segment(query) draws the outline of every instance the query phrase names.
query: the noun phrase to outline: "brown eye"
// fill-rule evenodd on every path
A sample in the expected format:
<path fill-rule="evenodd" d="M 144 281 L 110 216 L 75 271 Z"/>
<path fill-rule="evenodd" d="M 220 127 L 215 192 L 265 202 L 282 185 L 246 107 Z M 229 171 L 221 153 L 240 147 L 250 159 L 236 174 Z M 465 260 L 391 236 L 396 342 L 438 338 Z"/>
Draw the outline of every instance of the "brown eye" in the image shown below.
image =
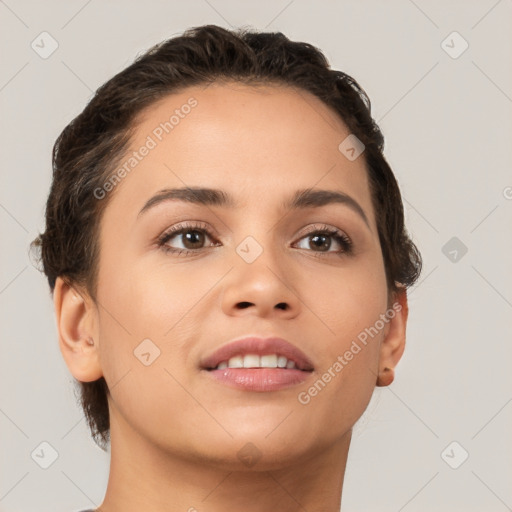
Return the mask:
<path fill-rule="evenodd" d="M 163 233 L 159 238 L 157 243 L 160 248 L 166 252 L 177 254 L 191 254 L 198 253 L 206 247 L 215 245 L 213 236 L 205 223 L 194 223 L 182 224 L 175 226 Z"/>
<path fill-rule="evenodd" d="M 183 245 L 188 249 L 196 249 L 201 248 L 204 243 L 205 239 L 205 233 L 195 230 L 188 230 L 173 236 L 178 236 L 178 235 L 182 237 Z"/>
<path fill-rule="evenodd" d="M 330 235 L 322 234 L 315 235 L 311 235 L 308 237 L 310 240 L 310 244 L 309 244 L 311 248 L 319 248 L 322 252 L 328 251 L 331 245 L 331 239 Z"/>
<path fill-rule="evenodd" d="M 165 234 L 159 241 L 159 245 L 166 250 L 173 252 L 180 252 L 195 251 L 204 248 L 207 239 L 212 239 L 206 230 L 194 228 L 182 228 L 182 229 Z M 173 246 L 171 246 L 171 240 Z"/>
<path fill-rule="evenodd" d="M 337 254 L 342 253 L 350 253 L 352 249 L 352 242 L 344 233 L 337 229 L 325 227 L 324 229 L 312 231 L 300 239 L 307 241 L 307 247 L 299 247 L 299 248 L 308 250 L 319 253 L 333 253 Z M 341 249 L 330 251 L 334 241 L 335 246 L 337 244 Z"/>

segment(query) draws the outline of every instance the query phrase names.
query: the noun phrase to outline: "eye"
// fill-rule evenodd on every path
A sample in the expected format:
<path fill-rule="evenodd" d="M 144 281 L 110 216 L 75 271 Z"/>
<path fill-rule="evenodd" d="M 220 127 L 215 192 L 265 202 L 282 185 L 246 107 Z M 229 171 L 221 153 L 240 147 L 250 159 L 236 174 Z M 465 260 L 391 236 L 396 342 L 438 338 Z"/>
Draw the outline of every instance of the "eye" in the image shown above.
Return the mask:
<path fill-rule="evenodd" d="M 351 254 L 353 248 L 353 244 L 348 236 L 337 228 L 333 228 L 325 225 L 320 228 L 316 226 L 299 240 L 306 240 L 307 247 L 298 247 L 302 249 L 310 249 L 314 252 L 323 253 L 342 253 Z M 332 239 L 342 249 L 340 250 L 330 251 L 332 244 Z M 319 254 L 320 257 L 323 254 Z"/>
<path fill-rule="evenodd" d="M 199 250 L 204 248 L 205 240 L 208 239 L 213 239 L 205 224 L 199 223 L 189 223 L 175 226 L 166 232 L 164 232 L 158 240 L 158 246 L 162 248 L 164 251 L 179 254 L 187 254 L 196 252 Z M 171 247 L 169 242 L 175 238 L 181 243 L 182 247 Z M 210 244 L 211 246 L 215 244 Z"/>
<path fill-rule="evenodd" d="M 162 234 L 158 240 L 158 245 L 163 251 L 179 255 L 184 255 L 196 253 L 205 248 L 206 239 L 214 240 L 206 224 L 202 223 L 188 223 L 175 226 Z M 312 252 L 319 253 L 315 256 L 323 256 L 326 254 L 352 254 L 353 245 L 349 237 L 344 233 L 338 229 L 324 225 L 320 226 L 316 225 L 305 235 L 299 240 L 305 240 L 307 246 L 298 248 L 308 250 Z M 180 243 L 182 247 L 171 247 L 170 242 L 175 239 Z M 341 248 L 333 251 L 330 250 L 333 246 L 332 239 Z M 211 247 L 219 244 L 209 243 L 210 248 Z"/>

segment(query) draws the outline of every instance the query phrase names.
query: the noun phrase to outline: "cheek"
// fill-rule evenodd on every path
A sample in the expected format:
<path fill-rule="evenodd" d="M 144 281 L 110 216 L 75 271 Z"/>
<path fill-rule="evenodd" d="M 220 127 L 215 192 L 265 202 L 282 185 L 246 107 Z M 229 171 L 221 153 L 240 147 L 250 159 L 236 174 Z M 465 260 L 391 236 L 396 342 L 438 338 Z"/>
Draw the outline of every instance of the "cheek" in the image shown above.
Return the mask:
<path fill-rule="evenodd" d="M 297 399 L 299 411 L 315 420 L 310 422 L 311 435 L 321 437 L 331 441 L 337 438 L 340 432 L 347 432 L 361 416 L 367 407 L 375 388 L 381 341 L 385 335 L 387 324 L 380 320 L 380 315 L 385 312 L 385 294 L 381 294 L 380 290 L 368 288 L 368 293 L 348 294 L 340 298 L 337 303 L 341 306 L 337 316 L 333 313 L 331 325 L 334 332 L 318 341 L 322 348 L 322 353 L 318 355 L 321 363 L 313 380 L 309 385 L 298 390 Z"/>
<path fill-rule="evenodd" d="M 218 280 L 215 273 L 202 271 L 203 275 L 188 271 L 184 265 L 176 264 L 170 265 L 165 262 L 161 265 L 143 266 L 141 262 L 133 262 L 124 265 L 120 259 L 114 265 L 104 264 L 99 278 L 98 297 L 100 304 L 100 329 L 101 363 L 108 383 L 115 383 L 130 370 L 132 379 L 141 372 L 146 372 L 141 376 L 149 386 L 151 378 L 154 385 L 162 377 L 163 368 L 172 368 L 180 374 L 184 372 L 183 364 L 190 349 L 189 345 L 194 325 L 195 305 L 201 302 L 209 288 Z M 153 375 L 154 367 L 159 368 L 160 375 Z"/>
<path fill-rule="evenodd" d="M 173 278 L 163 278 L 165 270 L 161 269 L 147 269 L 143 272 L 138 272 L 133 264 L 129 273 L 119 265 L 114 268 L 105 266 L 103 277 L 98 288 L 98 299 L 100 303 L 100 362 L 110 391 L 112 403 L 119 415 L 141 432 L 151 428 L 158 432 L 162 424 L 172 430 L 175 425 L 170 417 L 171 405 L 174 410 L 191 409 L 190 398 L 177 383 L 185 381 L 183 365 L 175 363 L 183 360 L 186 349 L 184 341 L 187 337 L 183 331 L 187 313 L 204 292 L 191 293 L 189 280 L 179 272 L 174 272 Z M 194 411 L 197 416 L 201 418 L 201 411 Z M 148 425 L 149 417 L 152 427 Z"/>
<path fill-rule="evenodd" d="M 316 305 L 314 310 L 318 318 L 317 322 L 319 335 L 314 347 L 321 362 L 318 372 L 317 384 L 312 388 L 302 390 L 305 394 L 302 402 L 312 403 L 312 410 L 321 415 L 330 408 L 329 403 L 339 404 L 342 408 L 350 408 L 355 415 L 362 413 L 368 402 L 374 389 L 381 342 L 387 331 L 389 322 L 381 319 L 387 308 L 387 288 L 383 262 L 376 256 L 370 256 L 345 272 L 340 272 L 336 277 L 331 273 L 317 279 L 316 286 L 312 288 L 311 303 Z M 346 417 L 341 414 L 340 421 Z"/>
<path fill-rule="evenodd" d="M 385 313 L 387 305 L 387 288 L 383 262 L 377 255 L 370 254 L 358 261 L 341 268 L 335 270 L 327 268 L 310 276 L 307 280 L 302 282 L 302 292 L 306 303 L 316 315 L 319 328 L 323 338 L 322 346 L 327 348 L 332 357 L 347 349 L 351 342 L 367 329 L 374 325 L 382 313 Z"/>
<path fill-rule="evenodd" d="M 159 339 L 166 335 L 191 308 L 205 292 L 194 273 L 181 264 L 171 265 L 143 265 L 144 262 L 132 261 L 125 264 L 109 265 L 105 264 L 103 268 L 103 277 L 98 278 L 101 286 L 98 290 L 98 296 L 108 310 L 112 315 L 105 314 L 105 324 L 114 330 L 131 336 L 133 340 L 153 337 Z"/>

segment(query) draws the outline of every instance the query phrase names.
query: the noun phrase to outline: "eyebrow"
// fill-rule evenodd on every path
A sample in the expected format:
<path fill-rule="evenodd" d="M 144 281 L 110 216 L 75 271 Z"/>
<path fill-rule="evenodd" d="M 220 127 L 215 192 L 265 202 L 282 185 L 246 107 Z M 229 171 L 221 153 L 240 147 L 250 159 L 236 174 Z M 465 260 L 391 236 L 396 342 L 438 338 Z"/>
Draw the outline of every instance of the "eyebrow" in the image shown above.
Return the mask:
<path fill-rule="evenodd" d="M 138 215 L 139 216 L 159 204 L 169 201 L 181 201 L 201 205 L 223 207 L 233 209 L 237 208 L 237 203 L 232 196 L 223 190 L 200 187 L 186 187 L 182 188 L 164 189 L 159 191 L 146 202 Z M 312 189 L 302 189 L 296 191 L 291 198 L 282 205 L 285 210 L 293 210 L 311 208 L 319 208 L 331 204 L 343 204 L 350 208 L 362 218 L 368 227 L 370 227 L 368 219 L 364 211 L 357 201 L 350 196 L 344 193 L 332 190 Z"/>

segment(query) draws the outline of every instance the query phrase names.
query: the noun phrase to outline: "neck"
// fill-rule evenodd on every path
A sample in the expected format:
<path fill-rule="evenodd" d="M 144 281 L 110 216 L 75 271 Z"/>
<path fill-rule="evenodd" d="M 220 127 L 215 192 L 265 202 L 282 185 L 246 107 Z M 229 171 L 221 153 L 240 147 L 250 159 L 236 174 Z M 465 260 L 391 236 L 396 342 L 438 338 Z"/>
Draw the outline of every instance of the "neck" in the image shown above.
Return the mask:
<path fill-rule="evenodd" d="M 141 436 L 116 416 L 111 416 L 111 458 L 109 480 L 104 500 L 98 510 L 102 512 L 179 512 L 223 512 L 237 509 L 249 512 L 267 512 L 271 510 L 290 512 L 308 511 L 339 512 L 346 464 L 351 437 L 351 430 L 335 442 L 314 454 L 298 458 L 288 464 L 267 470 L 239 469 L 239 463 L 233 462 L 233 470 L 208 462 L 195 460 L 164 451 Z"/>

